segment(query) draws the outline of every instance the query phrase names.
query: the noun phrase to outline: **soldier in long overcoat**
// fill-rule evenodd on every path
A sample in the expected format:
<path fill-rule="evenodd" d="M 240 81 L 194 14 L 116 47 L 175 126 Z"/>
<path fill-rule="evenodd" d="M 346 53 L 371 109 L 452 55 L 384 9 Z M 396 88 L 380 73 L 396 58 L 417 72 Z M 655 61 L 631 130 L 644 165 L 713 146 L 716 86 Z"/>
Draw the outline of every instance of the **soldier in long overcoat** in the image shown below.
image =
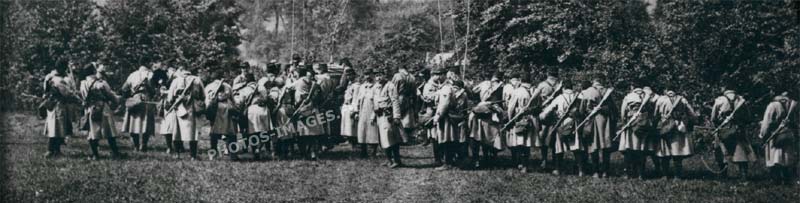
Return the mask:
<path fill-rule="evenodd" d="M 111 106 L 118 105 L 121 98 L 112 91 L 110 85 L 105 81 L 106 73 L 106 67 L 100 64 L 96 69 L 94 75 L 89 76 L 81 82 L 80 92 L 84 102 L 85 114 L 88 118 L 88 139 L 92 153 L 90 160 L 95 160 L 99 157 L 98 153 L 99 139 L 106 139 L 112 151 L 112 157 L 117 158 L 122 156 L 119 150 L 115 139 L 118 133 L 115 124 L 114 115 Z"/>
<path fill-rule="evenodd" d="M 150 102 L 155 97 L 156 91 L 151 82 L 154 73 L 147 66 L 140 66 L 138 70 L 130 74 L 123 85 L 121 91 L 123 97 L 127 98 L 125 116 L 123 122 L 123 127 L 122 132 L 129 133 L 135 150 L 146 151 L 149 139 L 154 134 L 155 128 L 155 116 L 156 110 L 155 105 Z"/>

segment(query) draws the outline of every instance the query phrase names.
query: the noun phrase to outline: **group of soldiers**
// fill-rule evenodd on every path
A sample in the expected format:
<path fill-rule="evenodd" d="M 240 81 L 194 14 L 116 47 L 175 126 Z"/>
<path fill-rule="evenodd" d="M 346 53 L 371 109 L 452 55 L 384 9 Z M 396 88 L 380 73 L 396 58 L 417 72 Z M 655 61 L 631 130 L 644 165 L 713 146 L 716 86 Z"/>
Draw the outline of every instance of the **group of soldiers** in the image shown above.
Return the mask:
<path fill-rule="evenodd" d="M 634 82 L 618 106 L 612 97 L 615 90 L 599 77 L 586 80 L 559 77 L 558 70 L 547 70 L 545 80 L 535 84 L 528 72 L 493 72 L 478 78 L 465 79 L 458 70 L 439 67 L 425 68 L 363 68 L 357 73 L 349 63 L 343 63 L 343 74 L 337 79 L 329 75 L 327 63 L 310 64 L 294 60 L 289 64 L 269 63 L 265 74 L 258 79 L 247 67 L 228 84 L 222 69 L 212 71 L 204 81 L 194 69 L 180 67 L 173 69 L 162 65 L 142 66 L 128 77 L 118 94 L 106 82 L 107 69 L 102 65 L 93 65 L 78 89 L 66 70 L 69 64 L 61 62 L 44 81 L 47 98 L 41 108 L 46 120 L 45 134 L 50 138 L 47 156 L 58 156 L 63 138 L 72 134 L 72 121 L 80 120 L 79 129 L 87 131 L 93 160 L 98 158 L 98 139 L 107 139 L 114 157 L 121 156 L 114 138 L 118 135 L 113 118 L 113 106 L 124 106 L 125 113 L 122 131 L 129 134 L 136 150 L 147 150 L 149 137 L 158 134 L 165 137 L 167 152 L 179 157 L 188 141 L 190 159 L 198 159 L 198 139 L 202 118 L 210 124 L 208 135 L 212 152 L 225 152 L 234 160 L 239 159 L 233 144 L 243 139 L 257 158 L 262 151 L 270 151 L 273 158 L 284 158 L 294 154 L 315 161 L 323 152 L 346 140 L 361 157 L 375 156 L 380 146 L 387 159 L 385 166 L 392 168 L 403 167 L 399 146 L 414 142 L 432 146 L 437 171 L 455 168 L 480 168 L 494 164 L 499 151 L 509 149 L 513 163 L 520 172 L 528 172 L 532 148 L 537 148 L 541 158 L 539 168 L 559 175 L 565 171 L 565 155 L 571 153 L 577 168 L 577 176 L 591 175 L 598 178 L 609 177 L 612 152 L 619 151 L 624 156 L 624 177 L 641 179 L 649 156 L 659 175 L 666 177 L 682 177 L 682 160 L 695 154 L 695 141 L 691 132 L 700 115 L 684 96 L 667 87 L 657 92 L 644 81 Z M 748 102 L 734 90 L 729 89 L 715 99 L 710 117 L 715 127 L 712 133 L 718 168 L 736 165 L 744 178 L 748 174 L 748 164 L 757 160 L 750 139 L 761 138 L 764 144 L 765 161 L 773 177 L 783 180 L 793 179 L 797 165 L 799 112 L 789 90 L 775 96 L 767 107 L 757 136 L 748 135 L 742 127 L 751 121 L 740 110 Z M 84 116 L 79 119 L 72 110 L 74 105 L 82 108 Z M 158 130 L 155 124 L 157 115 L 164 117 Z"/>

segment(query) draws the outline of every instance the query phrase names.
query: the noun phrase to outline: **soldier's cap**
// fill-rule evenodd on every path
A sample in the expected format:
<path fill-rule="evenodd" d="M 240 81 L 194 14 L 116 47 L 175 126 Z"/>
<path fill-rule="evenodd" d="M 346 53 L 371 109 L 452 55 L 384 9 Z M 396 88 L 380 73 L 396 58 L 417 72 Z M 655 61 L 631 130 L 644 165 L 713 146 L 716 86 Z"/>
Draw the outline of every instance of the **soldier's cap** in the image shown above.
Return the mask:
<path fill-rule="evenodd" d="M 447 72 L 444 68 L 440 67 L 434 67 L 431 69 L 431 73 L 435 75 L 438 74 L 443 74 Z"/>
<path fill-rule="evenodd" d="M 723 94 L 727 94 L 725 95 L 730 94 L 736 94 L 736 91 L 734 90 L 725 90 Z"/>
<path fill-rule="evenodd" d="M 558 68 L 548 68 L 546 72 L 547 77 L 548 76 L 555 77 L 559 77 L 559 72 Z"/>
<path fill-rule="evenodd" d="M 496 70 L 493 74 L 492 76 L 497 78 L 501 80 L 504 78 L 504 72 L 500 70 Z"/>
<path fill-rule="evenodd" d="M 459 80 L 452 80 L 452 82 L 453 86 L 460 87 L 460 88 L 464 88 L 465 85 L 463 81 Z"/>
<path fill-rule="evenodd" d="M 276 64 L 272 63 L 267 65 L 267 72 L 272 73 L 280 72 L 280 68 L 279 67 L 280 64 Z"/>
<path fill-rule="evenodd" d="M 326 63 L 317 63 L 319 64 L 315 64 L 313 67 L 315 71 L 323 72 L 327 72 L 328 71 L 328 67 Z"/>
<path fill-rule="evenodd" d="M 373 74 L 373 72 L 372 68 L 365 68 L 364 70 L 363 68 L 362 74 L 366 75 Z"/>

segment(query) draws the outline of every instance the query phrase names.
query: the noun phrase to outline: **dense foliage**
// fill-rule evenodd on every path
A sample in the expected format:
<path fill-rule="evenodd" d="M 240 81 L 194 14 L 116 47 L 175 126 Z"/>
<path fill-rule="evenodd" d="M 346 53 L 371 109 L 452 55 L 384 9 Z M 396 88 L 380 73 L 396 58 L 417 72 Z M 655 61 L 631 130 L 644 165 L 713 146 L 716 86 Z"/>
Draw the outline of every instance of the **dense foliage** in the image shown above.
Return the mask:
<path fill-rule="evenodd" d="M 357 66 L 380 67 L 414 66 L 424 63 L 426 57 L 441 52 L 455 52 L 451 64 L 467 56 L 469 75 L 494 69 L 519 70 L 534 73 L 534 79 L 540 79 L 543 71 L 550 68 L 560 69 L 564 73 L 588 72 L 606 75 L 617 88 L 627 88 L 630 81 L 648 81 L 659 90 L 670 88 L 698 97 L 697 103 L 708 100 L 724 86 L 736 88 L 752 99 L 765 97 L 777 89 L 794 89 L 800 79 L 800 16 L 800 0 L 753 1 L 741 0 L 653 1 L 631 0 L 612 1 L 594 0 L 488 1 L 470 0 L 386 1 L 364 0 L 324 1 L 314 0 L 149 0 L 103 1 L 100 5 L 90 0 L 44 1 L 0 0 L 1 21 L 0 34 L 0 61 L 2 80 L 7 81 L 0 88 L 4 102 L 23 101 L 17 105 L 30 103 L 27 96 L 40 94 L 40 81 L 57 60 L 68 59 L 82 66 L 95 61 L 111 65 L 117 80 L 141 65 L 157 62 L 209 71 L 214 70 L 233 70 L 244 61 L 263 63 L 274 60 L 286 63 L 293 54 L 317 63 L 349 57 Z M 647 10 L 647 2 L 657 2 L 655 9 Z"/>

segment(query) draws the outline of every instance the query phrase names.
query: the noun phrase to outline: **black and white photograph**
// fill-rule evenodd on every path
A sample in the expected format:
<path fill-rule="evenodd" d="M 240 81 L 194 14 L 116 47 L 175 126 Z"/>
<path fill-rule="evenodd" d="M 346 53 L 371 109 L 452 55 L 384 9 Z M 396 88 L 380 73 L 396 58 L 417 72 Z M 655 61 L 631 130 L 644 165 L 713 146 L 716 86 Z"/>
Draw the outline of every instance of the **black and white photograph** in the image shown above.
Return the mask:
<path fill-rule="evenodd" d="M 0 202 L 691 202 L 800 202 L 800 4 L 800 0 L 0 0 Z"/>

